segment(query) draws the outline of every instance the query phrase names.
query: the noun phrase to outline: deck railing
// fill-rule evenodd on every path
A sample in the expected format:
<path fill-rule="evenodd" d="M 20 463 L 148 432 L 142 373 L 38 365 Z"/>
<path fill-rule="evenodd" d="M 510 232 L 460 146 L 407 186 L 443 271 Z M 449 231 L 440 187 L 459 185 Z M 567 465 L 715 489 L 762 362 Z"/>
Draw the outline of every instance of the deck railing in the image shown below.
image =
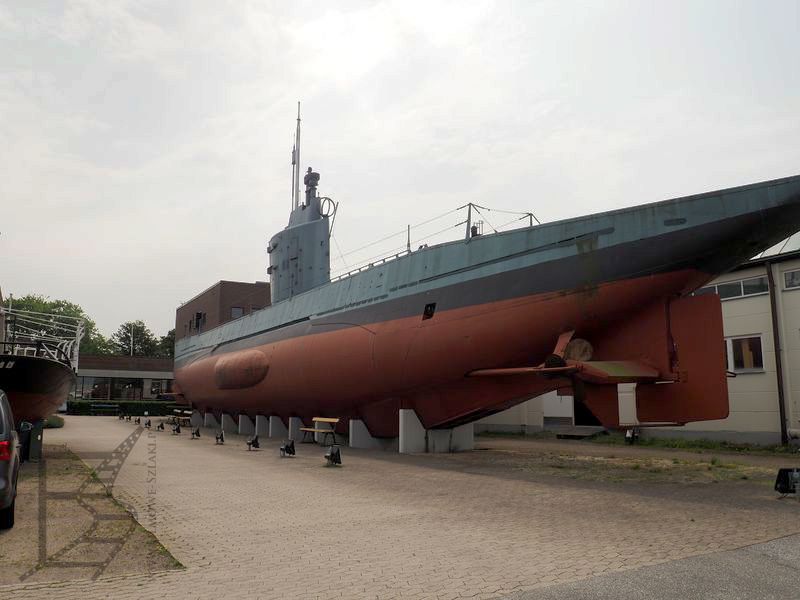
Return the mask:
<path fill-rule="evenodd" d="M 46 358 L 70 365 L 73 369 L 77 369 L 80 343 L 85 330 L 83 319 L 75 317 L 49 313 L 42 313 L 11 308 L 0 308 L 0 353 L 9 355 Z"/>

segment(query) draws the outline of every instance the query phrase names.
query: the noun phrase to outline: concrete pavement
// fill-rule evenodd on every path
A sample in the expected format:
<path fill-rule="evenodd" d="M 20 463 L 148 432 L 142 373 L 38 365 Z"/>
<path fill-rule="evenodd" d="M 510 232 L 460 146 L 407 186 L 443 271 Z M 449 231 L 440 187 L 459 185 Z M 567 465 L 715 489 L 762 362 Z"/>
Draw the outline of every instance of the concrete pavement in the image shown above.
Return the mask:
<path fill-rule="evenodd" d="M 343 468 L 325 468 L 322 447 L 299 444 L 297 458 L 278 458 L 278 441 L 262 439 L 262 450 L 248 453 L 241 437 L 229 436 L 226 445 L 217 447 L 209 429 L 198 441 L 164 432 L 143 433 L 125 461 L 114 484 L 114 496 L 135 509 L 138 519 L 187 567 L 184 571 L 48 584 L 28 584 L 0 587 L 0 597 L 77 599 L 190 597 L 195 598 L 456 598 L 537 597 L 552 590 L 566 590 L 558 597 L 578 596 L 610 574 L 675 565 L 686 558 L 718 554 L 800 532 L 797 502 L 775 500 L 769 489 L 746 482 L 658 487 L 573 481 L 495 467 L 474 469 L 470 465 L 487 451 L 451 456 L 395 454 L 343 448 Z M 136 427 L 113 417 L 68 417 L 64 429 L 47 431 L 47 443 L 64 443 L 90 464 L 119 445 Z M 638 578 L 609 583 L 636 587 Z"/>
<path fill-rule="evenodd" d="M 781 600 L 800 596 L 800 536 L 794 535 L 769 542 L 732 550 L 693 557 L 611 574 L 511 595 L 507 600 L 562 600 L 566 598 L 578 600 L 631 600 L 645 598 L 649 600 L 670 600 L 676 598 L 702 598 L 708 600 Z"/>

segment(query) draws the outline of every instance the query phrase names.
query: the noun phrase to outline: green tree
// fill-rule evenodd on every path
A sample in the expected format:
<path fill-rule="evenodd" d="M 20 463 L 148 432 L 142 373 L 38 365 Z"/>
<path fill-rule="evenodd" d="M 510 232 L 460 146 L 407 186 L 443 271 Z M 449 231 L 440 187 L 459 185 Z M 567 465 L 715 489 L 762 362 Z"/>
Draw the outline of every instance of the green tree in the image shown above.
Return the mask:
<path fill-rule="evenodd" d="M 133 355 L 151 357 L 156 356 L 159 344 L 159 340 L 154 335 L 141 320 L 134 321 L 123 323 L 111 337 L 110 340 L 114 353 L 118 355 L 131 355 L 131 334 L 133 334 Z"/>
<path fill-rule="evenodd" d="M 59 324 L 74 324 L 73 320 L 63 317 L 75 317 L 83 319 L 84 333 L 80 345 L 80 353 L 85 354 L 111 354 L 111 348 L 107 339 L 99 332 L 95 323 L 80 306 L 67 300 L 52 300 L 48 297 L 36 294 L 28 294 L 19 298 L 8 298 L 3 301 L 3 307 L 42 313 L 49 316 L 42 317 L 42 321 L 49 321 L 51 325 L 42 324 L 42 329 L 47 332 L 55 332 Z"/>
<path fill-rule="evenodd" d="M 159 339 L 157 353 L 158 356 L 164 358 L 174 358 L 175 334 L 175 329 L 172 329 Z"/>

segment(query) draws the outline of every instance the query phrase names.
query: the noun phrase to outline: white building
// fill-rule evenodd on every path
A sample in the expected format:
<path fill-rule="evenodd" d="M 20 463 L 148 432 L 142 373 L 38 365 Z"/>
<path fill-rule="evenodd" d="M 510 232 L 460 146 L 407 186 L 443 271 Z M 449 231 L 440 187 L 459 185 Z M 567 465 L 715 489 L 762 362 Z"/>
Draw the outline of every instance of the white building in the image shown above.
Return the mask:
<path fill-rule="evenodd" d="M 800 430 L 800 250 L 750 261 L 733 272 L 721 276 L 696 293 L 719 293 L 722 303 L 725 348 L 729 371 L 737 376 L 728 378 L 730 413 L 727 419 L 692 423 L 683 427 L 667 428 L 648 428 L 645 434 L 678 437 L 707 438 L 759 443 L 780 443 L 782 438 L 781 415 L 783 405 L 785 431 Z M 475 430 L 535 431 L 554 426 L 574 423 L 572 396 L 560 396 L 552 392 L 477 422 Z M 620 386 L 620 418 L 635 426 L 635 409 L 632 386 Z M 774 293 L 770 294 L 769 270 L 774 284 Z"/>

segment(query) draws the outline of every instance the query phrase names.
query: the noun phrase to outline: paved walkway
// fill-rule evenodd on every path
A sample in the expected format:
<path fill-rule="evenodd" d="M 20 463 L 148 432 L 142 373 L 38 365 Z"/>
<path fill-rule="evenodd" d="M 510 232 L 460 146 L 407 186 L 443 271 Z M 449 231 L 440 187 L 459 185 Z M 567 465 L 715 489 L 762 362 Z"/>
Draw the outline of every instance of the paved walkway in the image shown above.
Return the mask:
<path fill-rule="evenodd" d="M 124 463 L 114 486 L 114 496 L 136 508 L 139 520 L 188 568 L 151 576 L 107 577 L 98 580 L 0 587 L 0 597 L 77 599 L 190 597 L 195 598 L 490 598 L 516 595 L 540 588 L 740 547 L 800 532 L 797 502 L 777 502 L 768 488 L 744 483 L 646 488 L 628 484 L 603 484 L 484 469 L 471 473 L 469 453 L 454 460 L 433 455 L 407 456 L 343 448 L 343 468 L 325 468 L 321 447 L 299 444 L 297 458 L 279 459 L 276 442 L 265 440 L 260 451 L 248 453 L 241 438 L 231 436 L 225 446 L 217 446 L 207 430 L 200 440 L 189 440 L 188 431 L 173 437 L 168 431 L 143 433 Z M 135 425 L 112 418 L 69 417 L 63 430 L 48 430 L 46 443 L 64 443 L 93 465 L 131 434 Z"/>
<path fill-rule="evenodd" d="M 676 598 L 700 598 L 707 600 L 781 600 L 799 596 L 800 566 L 800 536 L 790 536 L 765 543 L 734 550 L 704 555 L 637 569 L 621 571 L 592 578 L 514 594 L 508 600 L 633 600 L 672 600 Z"/>

